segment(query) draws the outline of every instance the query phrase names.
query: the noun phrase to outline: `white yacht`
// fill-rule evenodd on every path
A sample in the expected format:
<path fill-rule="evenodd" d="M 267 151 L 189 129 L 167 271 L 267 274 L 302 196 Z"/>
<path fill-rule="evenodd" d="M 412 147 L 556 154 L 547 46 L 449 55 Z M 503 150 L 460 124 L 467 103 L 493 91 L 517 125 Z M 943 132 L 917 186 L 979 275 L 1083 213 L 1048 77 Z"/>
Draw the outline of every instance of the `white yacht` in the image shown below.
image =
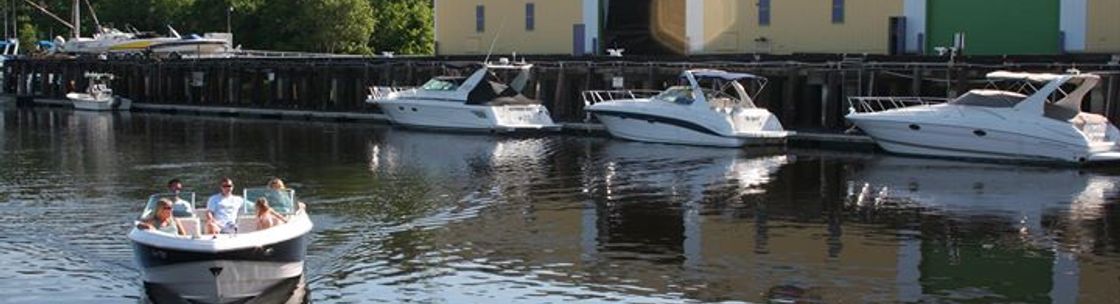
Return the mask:
<path fill-rule="evenodd" d="M 873 138 L 880 147 L 890 152 L 903 154 L 942 157 L 1076 163 L 1089 163 L 1120 160 L 1120 148 L 1116 145 L 1120 137 L 1120 131 L 1101 115 L 1081 112 L 1083 97 L 1101 80 L 1098 75 L 1078 73 L 1058 74 L 1018 73 L 1000 71 L 987 74 L 990 89 L 973 90 L 953 100 L 923 98 L 867 97 L 850 98 L 851 106 L 847 119 Z"/>
<path fill-rule="evenodd" d="M 393 124 L 409 127 L 461 131 L 507 132 L 523 131 L 558 130 L 560 126 L 552 122 L 548 109 L 537 100 L 529 99 L 521 93 L 528 81 L 531 64 L 510 64 L 506 62 L 501 64 L 485 64 L 468 77 L 442 76 L 433 78 L 419 88 L 371 87 L 367 102 L 377 105 Z M 516 72 L 516 78 L 506 83 L 496 72 Z"/>
<path fill-rule="evenodd" d="M 637 141 L 677 144 L 730 147 L 776 143 L 780 143 L 791 133 L 784 130 L 777 117 L 765 109 L 755 106 L 753 98 L 765 85 L 766 79 L 756 75 L 704 69 L 684 71 L 680 77 L 682 85 L 671 87 L 652 97 L 642 98 L 640 93 L 613 91 L 584 91 L 585 110 L 601 121 L 612 136 Z M 747 80 L 753 81 L 754 96 L 739 82 Z"/>
<path fill-rule="evenodd" d="M 244 190 L 245 205 L 238 220 L 236 234 L 204 235 L 201 218 L 207 211 L 202 207 L 191 213 L 174 215 L 187 232 L 186 236 L 171 234 L 152 229 L 133 228 L 127 237 L 132 241 L 136 261 L 140 268 L 143 282 L 147 285 L 170 291 L 191 302 L 224 303 L 243 301 L 256 296 L 281 282 L 302 275 L 309 234 L 312 224 L 304 207 L 296 203 L 294 190 L 274 190 L 262 188 Z M 261 196 L 269 198 L 270 206 L 285 217 L 288 222 L 262 230 L 257 229 L 254 200 Z M 173 194 L 158 194 L 150 197 L 140 218 L 152 216 L 160 198 L 187 201 L 194 207 L 194 193 L 182 193 L 177 196 Z"/>
<path fill-rule="evenodd" d="M 87 73 L 86 76 L 89 80 L 88 86 L 85 92 L 74 92 L 66 94 L 67 98 L 72 101 L 75 108 L 80 110 L 103 111 L 110 111 L 116 109 L 129 110 L 130 106 L 130 101 L 124 98 L 120 98 L 114 95 L 112 90 L 108 85 L 114 78 L 113 74 L 95 73 Z"/>

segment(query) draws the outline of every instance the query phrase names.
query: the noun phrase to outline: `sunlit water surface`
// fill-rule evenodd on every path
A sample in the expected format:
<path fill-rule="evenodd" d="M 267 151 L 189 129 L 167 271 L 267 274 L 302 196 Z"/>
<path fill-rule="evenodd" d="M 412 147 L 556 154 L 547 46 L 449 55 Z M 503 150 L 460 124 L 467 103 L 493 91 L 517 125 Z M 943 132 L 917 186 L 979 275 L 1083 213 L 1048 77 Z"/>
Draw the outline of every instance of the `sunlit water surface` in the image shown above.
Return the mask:
<path fill-rule="evenodd" d="M 216 178 L 231 175 L 240 186 L 262 186 L 270 176 L 283 176 L 308 205 L 315 225 L 307 259 L 305 298 L 315 302 L 565 303 L 572 302 L 764 302 L 768 301 L 865 302 L 933 301 L 964 302 L 1110 302 L 1120 298 L 1120 211 L 1117 207 L 1119 177 L 1116 171 L 1023 167 L 818 151 L 746 151 L 636 143 L 597 137 L 550 136 L 517 138 L 407 131 L 369 124 L 267 120 L 144 113 L 89 113 L 60 109 L 16 109 L 8 106 L 0 117 L 0 297 L 6 303 L 56 302 L 111 303 L 140 301 L 148 291 L 142 287 L 126 234 L 144 199 L 172 178 L 180 178 L 202 197 L 216 191 Z"/>

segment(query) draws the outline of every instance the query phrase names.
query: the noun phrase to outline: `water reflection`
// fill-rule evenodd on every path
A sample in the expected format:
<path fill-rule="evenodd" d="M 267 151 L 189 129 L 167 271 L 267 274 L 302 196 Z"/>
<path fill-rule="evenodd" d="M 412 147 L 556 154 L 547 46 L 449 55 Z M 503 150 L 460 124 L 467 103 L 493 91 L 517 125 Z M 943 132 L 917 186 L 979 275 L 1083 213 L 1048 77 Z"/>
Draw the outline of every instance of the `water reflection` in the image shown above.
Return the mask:
<path fill-rule="evenodd" d="M 1067 303 L 1097 299 L 1093 293 L 1081 291 L 1081 284 L 1096 285 L 1109 279 L 1099 264 L 1079 262 L 1077 254 L 1095 249 L 1094 232 L 1086 229 L 1104 217 L 1106 205 L 1117 190 L 1117 178 L 1079 170 L 968 163 L 915 158 L 883 157 L 868 162 L 849 182 L 850 205 L 857 209 L 921 209 L 924 214 L 919 228 L 901 230 L 900 234 L 921 233 L 922 238 L 903 238 L 900 245 L 899 279 L 913 284 L 900 297 L 906 300 L 916 300 L 933 295 L 961 299 L 1035 302 L 1044 301 Z"/>
<path fill-rule="evenodd" d="M 1107 302 L 1120 298 L 1115 271 L 1120 268 L 1120 215 L 1117 173 L 1008 166 L 811 151 L 745 151 L 635 143 L 599 138 L 560 136 L 517 138 L 414 132 L 356 123 L 285 121 L 143 113 L 86 115 L 59 109 L 6 109 L 0 126 L 0 278 L 0 297 L 10 302 L 134 301 L 148 293 L 139 283 L 125 234 L 138 201 L 173 176 L 187 180 L 188 189 L 208 193 L 214 176 L 229 175 L 249 186 L 276 174 L 290 181 L 312 208 L 316 225 L 308 251 L 306 284 L 316 291 L 306 297 L 317 302 L 383 301 L 388 302 L 626 302 L 659 303 L 739 301 L 874 302 Z"/>
<path fill-rule="evenodd" d="M 304 276 L 300 276 L 283 280 L 271 286 L 264 289 L 260 293 L 249 295 L 245 295 L 236 301 L 236 303 L 249 304 L 276 304 L 281 303 L 286 304 L 309 303 L 310 293 Z M 153 284 L 143 283 L 142 297 L 138 303 L 166 304 L 183 303 L 195 303 L 195 302 L 184 298 L 177 294 L 171 289 L 157 284 Z"/>

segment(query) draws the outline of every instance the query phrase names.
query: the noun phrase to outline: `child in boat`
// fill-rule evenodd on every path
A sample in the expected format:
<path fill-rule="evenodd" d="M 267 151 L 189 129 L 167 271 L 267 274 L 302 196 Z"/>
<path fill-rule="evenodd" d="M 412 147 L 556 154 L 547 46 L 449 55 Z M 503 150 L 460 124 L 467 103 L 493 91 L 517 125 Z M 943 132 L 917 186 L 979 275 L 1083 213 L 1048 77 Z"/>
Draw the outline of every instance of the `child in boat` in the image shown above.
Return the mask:
<path fill-rule="evenodd" d="M 266 198 L 261 197 L 256 200 L 256 204 L 257 230 L 263 230 L 286 222 L 283 216 L 275 211 L 270 207 Z"/>

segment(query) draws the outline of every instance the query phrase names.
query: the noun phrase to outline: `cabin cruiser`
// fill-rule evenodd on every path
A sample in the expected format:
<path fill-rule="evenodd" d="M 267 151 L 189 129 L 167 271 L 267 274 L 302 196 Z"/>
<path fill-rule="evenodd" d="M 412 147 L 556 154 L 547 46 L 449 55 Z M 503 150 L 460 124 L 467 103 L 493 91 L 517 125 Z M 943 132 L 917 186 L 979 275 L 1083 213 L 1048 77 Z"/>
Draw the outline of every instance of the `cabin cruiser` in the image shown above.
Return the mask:
<path fill-rule="evenodd" d="M 1090 163 L 1120 160 L 1120 148 L 1116 145 L 1120 137 L 1120 131 L 1101 115 L 1081 112 L 1084 96 L 1101 80 L 1098 75 L 1077 73 L 1055 74 L 1020 73 L 999 71 L 987 74 L 990 88 L 973 90 L 952 100 L 924 98 L 868 97 L 851 98 L 851 107 L 846 118 L 874 139 L 879 146 L 890 152 L 902 154 L 942 157 L 1072 163 Z"/>
<path fill-rule="evenodd" d="M 485 64 L 468 77 L 442 76 L 433 78 L 417 88 L 371 87 L 367 102 L 378 106 L 393 124 L 409 127 L 461 131 L 506 132 L 525 131 L 556 130 L 560 127 L 552 122 L 548 109 L 537 100 L 529 99 L 521 93 L 528 83 L 531 64 L 513 64 L 504 62 L 497 64 Z M 517 77 L 507 83 L 496 72 L 516 72 Z"/>
<path fill-rule="evenodd" d="M 103 28 L 92 38 L 78 37 L 67 41 L 58 36 L 55 40 L 58 52 L 80 54 L 131 53 L 140 53 L 149 52 L 162 55 L 179 54 L 210 54 L 226 52 L 230 49 L 228 41 L 223 39 L 197 37 L 196 35 L 181 36 L 171 28 L 172 37 L 163 37 L 150 32 L 126 32 L 112 28 Z"/>
<path fill-rule="evenodd" d="M 767 79 L 752 74 L 728 72 L 719 70 L 700 69 L 684 71 L 680 77 L 681 85 L 671 87 L 651 97 L 643 97 L 633 92 L 610 91 L 584 91 L 585 110 L 601 121 L 612 136 L 637 141 L 677 144 L 728 147 L 765 144 L 782 142 L 790 133 L 784 130 L 777 117 L 765 109 L 756 106 L 752 100 L 765 85 Z M 756 89 L 753 97 L 739 81 L 751 81 Z"/>
<path fill-rule="evenodd" d="M 207 210 L 201 207 L 191 212 L 174 211 L 173 215 L 186 231 L 186 235 L 169 234 L 155 229 L 133 228 L 127 236 L 132 242 L 136 261 L 140 268 L 144 285 L 170 291 L 191 302 L 222 303 L 241 301 L 251 298 L 281 282 L 302 276 L 308 238 L 312 225 L 303 204 L 295 204 L 295 191 L 290 189 L 276 190 L 261 188 L 244 189 L 245 204 L 238 218 L 235 234 L 205 234 L 202 228 Z M 255 200 L 265 196 L 274 210 L 283 215 L 287 222 L 258 231 L 255 215 Z M 150 197 L 140 218 L 149 218 L 155 213 L 159 200 L 164 198 L 183 204 L 195 206 L 194 193 L 158 194 Z"/>
<path fill-rule="evenodd" d="M 125 98 L 120 98 L 114 95 L 112 90 L 108 85 L 114 78 L 113 74 L 95 73 L 87 73 L 86 76 L 90 81 L 85 92 L 74 92 L 66 94 L 67 98 L 72 101 L 75 108 L 80 110 L 103 111 L 108 111 L 116 109 L 129 110 L 131 102 Z"/>

